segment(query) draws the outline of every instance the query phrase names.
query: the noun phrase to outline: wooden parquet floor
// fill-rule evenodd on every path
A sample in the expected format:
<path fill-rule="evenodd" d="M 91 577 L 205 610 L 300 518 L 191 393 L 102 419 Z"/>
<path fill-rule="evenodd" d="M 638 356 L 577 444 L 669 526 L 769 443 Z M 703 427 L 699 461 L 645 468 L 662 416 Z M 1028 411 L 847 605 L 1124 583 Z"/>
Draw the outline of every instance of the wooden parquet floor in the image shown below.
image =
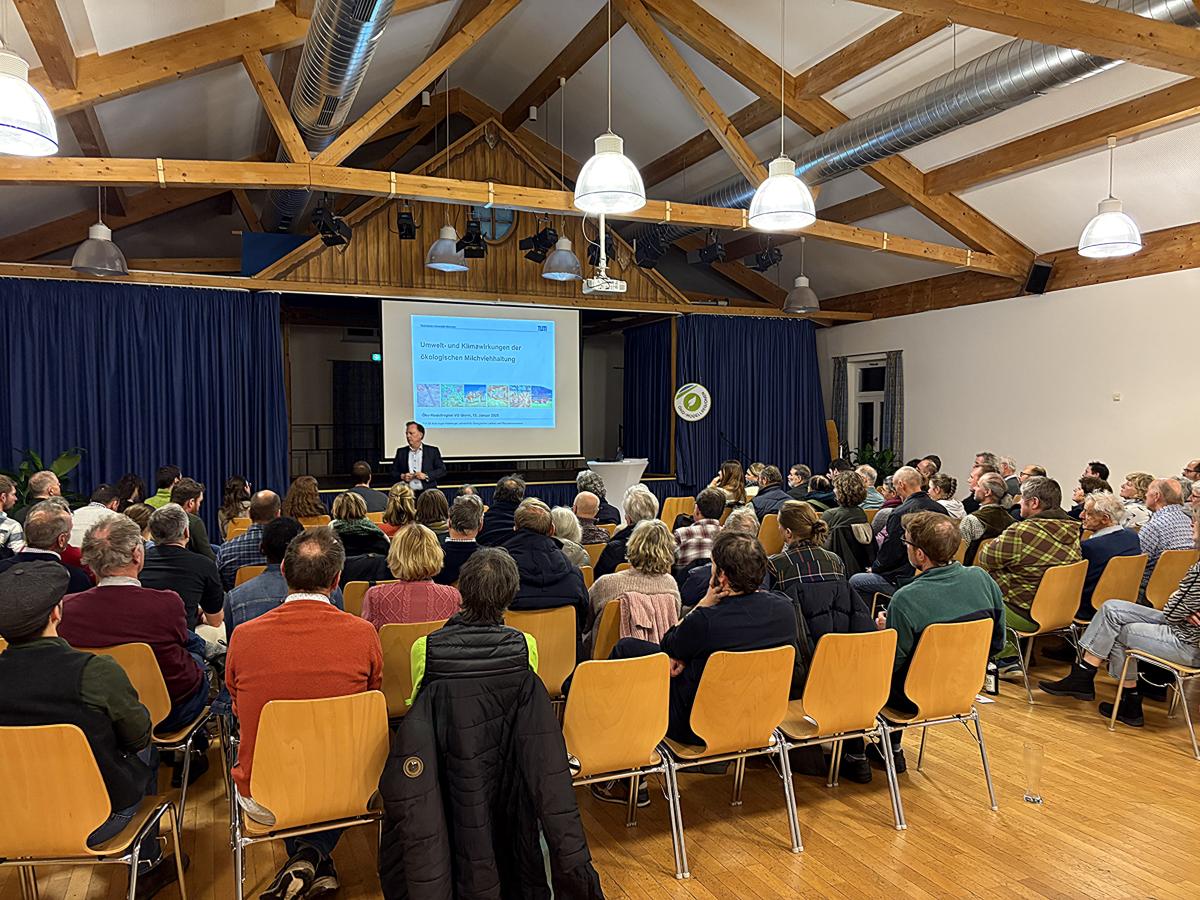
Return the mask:
<path fill-rule="evenodd" d="M 909 826 L 904 833 L 893 829 L 885 777 L 877 771 L 872 784 L 825 788 L 823 778 L 795 777 L 804 853 L 789 853 L 781 782 L 768 767 L 748 768 L 742 807 L 729 807 L 730 777 L 680 776 L 691 880 L 675 881 L 665 802 L 652 784 L 652 806 L 639 811 L 639 826 L 626 829 L 623 807 L 595 802 L 585 788 L 577 793 L 593 856 L 608 898 L 743 898 L 792 897 L 1167 898 L 1196 900 L 1200 893 L 1200 761 L 1193 760 L 1182 715 L 1168 721 L 1163 704 L 1148 703 L 1146 728 L 1108 731 L 1095 706 L 1036 693 L 1036 706 L 1027 705 L 1019 685 L 1006 681 L 999 702 L 981 707 L 1000 811 L 990 811 L 975 743 L 959 726 L 931 729 L 923 773 L 915 771 L 917 734 L 905 736 L 909 770 L 899 778 Z M 212 771 L 197 785 L 190 800 L 183 842 L 191 858 L 187 889 L 192 898 L 233 898 L 231 857 L 227 841 L 227 815 L 214 746 Z M 116 867 L 40 870 L 41 897 L 71 900 L 116 900 L 124 896 L 124 877 Z M 334 854 L 345 900 L 380 897 L 372 829 L 349 831 Z M 255 845 L 248 851 L 246 897 L 256 897 L 285 858 L 281 844 Z M 1023 746 L 1027 741 L 1043 745 L 1045 760 L 1041 807 L 1024 803 Z M 20 897 L 16 870 L 0 870 L 0 900 Z M 1111 681 L 1097 682 L 1101 700 L 1113 696 Z M 1037 674 L 1049 677 L 1056 669 L 1041 667 Z M 159 897 L 178 897 L 173 887 Z"/>

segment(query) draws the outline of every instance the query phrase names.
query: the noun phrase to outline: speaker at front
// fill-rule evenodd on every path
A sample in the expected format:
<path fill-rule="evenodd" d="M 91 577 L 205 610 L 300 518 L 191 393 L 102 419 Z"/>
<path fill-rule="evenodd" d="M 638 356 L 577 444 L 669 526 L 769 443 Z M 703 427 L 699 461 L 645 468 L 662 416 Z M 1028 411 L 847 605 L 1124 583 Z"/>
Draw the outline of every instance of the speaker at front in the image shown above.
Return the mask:
<path fill-rule="evenodd" d="M 1029 273 L 1025 287 L 1025 294 L 1045 294 L 1053 269 L 1053 263 L 1035 260 Z"/>

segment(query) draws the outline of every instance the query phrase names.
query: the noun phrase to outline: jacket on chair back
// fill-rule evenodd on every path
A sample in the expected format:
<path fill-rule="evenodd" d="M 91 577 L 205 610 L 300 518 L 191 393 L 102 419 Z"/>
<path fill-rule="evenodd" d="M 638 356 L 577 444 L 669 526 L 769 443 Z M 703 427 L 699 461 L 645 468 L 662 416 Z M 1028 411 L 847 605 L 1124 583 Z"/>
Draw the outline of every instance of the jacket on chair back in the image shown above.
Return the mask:
<path fill-rule="evenodd" d="M 561 730 L 544 687 L 529 667 L 527 644 L 521 632 L 507 627 L 471 624 L 457 616 L 427 638 L 425 675 L 414 704 L 393 735 L 391 752 L 379 786 L 385 809 L 379 864 L 382 889 L 386 900 L 438 898 L 533 898 L 547 900 L 552 897 L 538 831 L 547 844 L 555 900 L 603 898 L 578 812 Z"/>

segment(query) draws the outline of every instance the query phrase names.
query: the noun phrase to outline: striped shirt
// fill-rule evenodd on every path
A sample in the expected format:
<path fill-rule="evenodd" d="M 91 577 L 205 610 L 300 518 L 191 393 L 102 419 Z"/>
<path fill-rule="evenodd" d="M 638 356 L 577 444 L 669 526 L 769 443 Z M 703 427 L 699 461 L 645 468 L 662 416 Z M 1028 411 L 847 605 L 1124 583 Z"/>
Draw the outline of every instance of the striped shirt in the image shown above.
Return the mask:
<path fill-rule="evenodd" d="M 25 546 L 23 530 L 21 523 L 0 510 L 0 549 L 5 549 L 10 551 L 14 554 L 21 551 Z"/>
<path fill-rule="evenodd" d="M 1173 593 L 1164 606 L 1163 613 L 1166 622 L 1180 639 L 1194 645 L 1200 645 L 1200 626 L 1192 625 L 1188 620 L 1191 615 L 1200 611 L 1200 562 L 1190 568 L 1181 581 L 1179 588 Z"/>

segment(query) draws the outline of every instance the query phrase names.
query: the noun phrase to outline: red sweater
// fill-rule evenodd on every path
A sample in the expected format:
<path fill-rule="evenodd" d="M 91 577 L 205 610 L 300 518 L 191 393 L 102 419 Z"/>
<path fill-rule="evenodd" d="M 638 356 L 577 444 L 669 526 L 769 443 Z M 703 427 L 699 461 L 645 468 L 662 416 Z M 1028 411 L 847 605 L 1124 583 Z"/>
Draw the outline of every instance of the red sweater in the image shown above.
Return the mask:
<path fill-rule="evenodd" d="M 381 688 L 383 660 L 380 640 L 374 626 L 359 617 L 341 611 L 326 601 L 296 599 L 235 628 L 227 653 L 226 680 L 240 728 L 239 760 L 232 773 L 240 793 L 249 799 L 256 733 L 262 709 L 271 700 L 315 699 L 343 696 Z"/>

